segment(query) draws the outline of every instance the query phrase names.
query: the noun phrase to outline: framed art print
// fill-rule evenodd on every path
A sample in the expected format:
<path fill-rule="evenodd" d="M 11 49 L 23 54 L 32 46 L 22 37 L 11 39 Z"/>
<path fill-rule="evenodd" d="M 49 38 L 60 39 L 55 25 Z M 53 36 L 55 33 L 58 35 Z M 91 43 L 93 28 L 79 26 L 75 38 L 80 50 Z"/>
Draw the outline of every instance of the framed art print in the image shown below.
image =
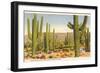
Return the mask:
<path fill-rule="evenodd" d="M 87 6 L 75 5 L 55 4 L 42 3 L 22 2 L 12 2 L 11 5 L 11 70 L 14 71 L 24 71 L 37 70 L 56 69 L 69 68 L 86 67 L 90 67 L 97 66 L 97 7 L 95 6 Z"/>

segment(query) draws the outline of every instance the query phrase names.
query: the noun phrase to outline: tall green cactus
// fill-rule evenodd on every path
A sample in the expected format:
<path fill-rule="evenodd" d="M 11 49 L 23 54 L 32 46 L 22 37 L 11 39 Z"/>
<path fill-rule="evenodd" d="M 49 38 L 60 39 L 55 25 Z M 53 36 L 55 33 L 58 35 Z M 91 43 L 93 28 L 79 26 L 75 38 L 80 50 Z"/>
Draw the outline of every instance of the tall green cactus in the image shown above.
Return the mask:
<path fill-rule="evenodd" d="M 55 29 L 53 29 L 53 50 L 55 50 Z"/>
<path fill-rule="evenodd" d="M 85 42 L 85 48 L 88 53 L 90 50 L 90 37 L 89 28 L 86 29 Z"/>
<path fill-rule="evenodd" d="M 88 17 L 86 16 L 84 16 L 84 20 L 81 26 L 79 24 L 78 20 L 78 16 L 77 15 L 73 15 L 73 23 L 72 25 L 70 21 L 67 26 L 72 29 L 74 30 L 74 45 L 75 53 L 75 57 L 79 57 L 80 53 L 80 31 L 83 31 L 86 27 L 86 25 Z"/>
<path fill-rule="evenodd" d="M 48 31 L 49 35 L 49 51 L 51 47 L 50 45 L 51 43 L 50 35 L 51 37 L 50 32 L 50 23 L 49 26 L 49 33 Z"/>
<path fill-rule="evenodd" d="M 40 37 L 42 37 L 42 33 L 43 23 L 43 16 L 41 17 L 40 28 Z"/>
<path fill-rule="evenodd" d="M 42 15 L 40 22 L 39 35 L 38 37 L 39 41 L 39 48 L 42 49 L 43 47 L 43 37 L 42 33 L 43 25 L 43 17 Z"/>
<path fill-rule="evenodd" d="M 34 18 L 32 21 L 32 54 L 35 55 L 37 46 L 37 17 L 35 13 Z"/>
<path fill-rule="evenodd" d="M 27 21 L 27 28 L 28 38 L 31 39 L 31 35 L 30 28 L 30 20 L 28 16 Z"/>
<path fill-rule="evenodd" d="M 74 45 L 75 51 L 75 55 L 77 58 L 80 54 L 80 49 L 79 51 L 80 45 L 80 41 L 79 37 L 80 39 L 79 27 L 78 20 L 78 16 L 76 15 L 74 15 Z"/>
<path fill-rule="evenodd" d="M 37 38 L 39 38 L 39 21 L 37 21 Z"/>
<path fill-rule="evenodd" d="M 67 47 L 72 48 L 74 43 L 73 42 L 73 37 L 72 33 L 68 32 L 67 31 L 67 36 L 65 36 L 65 40 L 64 41 L 65 47 Z"/>
<path fill-rule="evenodd" d="M 68 38 L 69 37 L 65 36 L 64 42 L 65 48 L 68 44 Z"/>
<path fill-rule="evenodd" d="M 49 40 L 48 27 L 48 23 L 46 23 L 46 32 L 44 36 L 44 42 L 45 48 L 44 50 L 47 54 L 49 50 Z"/>
<path fill-rule="evenodd" d="M 46 52 L 46 32 L 44 32 L 44 36 L 43 34 L 44 38 L 43 44 L 45 45 L 43 45 L 44 49 L 44 52 Z"/>

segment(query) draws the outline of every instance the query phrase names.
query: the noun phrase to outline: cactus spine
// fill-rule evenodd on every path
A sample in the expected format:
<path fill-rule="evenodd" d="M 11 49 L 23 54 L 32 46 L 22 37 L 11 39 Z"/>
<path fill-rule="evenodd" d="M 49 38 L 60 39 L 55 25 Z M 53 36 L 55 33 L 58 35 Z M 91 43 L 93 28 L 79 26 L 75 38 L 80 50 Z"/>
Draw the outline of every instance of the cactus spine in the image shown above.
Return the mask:
<path fill-rule="evenodd" d="M 35 13 L 34 18 L 32 21 L 32 54 L 35 55 L 37 46 L 37 17 Z"/>
<path fill-rule="evenodd" d="M 29 40 L 31 37 L 30 26 L 30 20 L 31 19 L 27 18 L 27 30 Z"/>
<path fill-rule="evenodd" d="M 80 45 L 79 47 L 80 43 L 80 30 L 82 32 L 86 27 L 87 20 L 87 16 L 84 16 L 84 20 L 81 26 L 79 26 L 78 17 L 79 16 L 75 15 L 73 17 L 73 24 L 75 25 L 72 25 L 69 21 L 68 26 L 68 27 L 74 30 L 74 45 L 75 53 L 75 57 L 79 57 L 80 53 Z"/>

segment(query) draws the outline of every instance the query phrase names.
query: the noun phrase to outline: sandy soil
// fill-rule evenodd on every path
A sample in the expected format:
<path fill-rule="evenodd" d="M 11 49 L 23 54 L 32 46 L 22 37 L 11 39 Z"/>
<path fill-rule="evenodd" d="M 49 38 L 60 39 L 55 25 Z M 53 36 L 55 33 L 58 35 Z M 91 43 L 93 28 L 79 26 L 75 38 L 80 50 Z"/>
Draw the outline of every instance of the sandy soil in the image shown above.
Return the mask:
<path fill-rule="evenodd" d="M 59 51 L 53 52 L 54 51 L 47 53 L 42 53 L 44 52 L 40 53 L 39 53 L 33 56 L 32 55 L 30 56 L 28 55 L 24 57 L 24 61 L 26 62 L 35 61 L 39 61 L 46 60 L 55 59 L 68 58 L 75 58 L 75 52 L 73 51 L 68 51 L 70 52 L 66 51 Z M 78 57 L 89 57 L 90 56 L 90 52 L 88 52 L 82 51 L 81 53 L 80 51 L 80 56 Z"/>

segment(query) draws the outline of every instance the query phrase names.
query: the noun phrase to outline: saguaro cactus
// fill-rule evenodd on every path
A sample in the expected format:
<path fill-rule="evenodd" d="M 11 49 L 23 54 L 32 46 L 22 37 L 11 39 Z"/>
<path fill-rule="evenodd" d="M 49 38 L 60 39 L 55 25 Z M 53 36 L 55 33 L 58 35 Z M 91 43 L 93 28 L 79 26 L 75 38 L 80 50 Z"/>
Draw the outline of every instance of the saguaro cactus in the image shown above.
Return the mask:
<path fill-rule="evenodd" d="M 88 53 L 90 50 L 90 37 L 89 28 L 86 29 L 85 42 L 85 48 Z"/>
<path fill-rule="evenodd" d="M 49 43 L 48 30 L 48 23 L 46 23 L 46 32 L 44 36 L 44 42 L 45 48 L 44 50 L 47 54 L 49 50 Z"/>
<path fill-rule="evenodd" d="M 31 35 L 30 28 L 30 20 L 28 16 L 27 21 L 27 28 L 28 38 L 31 39 Z"/>
<path fill-rule="evenodd" d="M 79 29 L 78 24 L 79 26 L 78 21 L 78 16 L 74 15 L 74 44 L 75 52 L 75 56 L 79 56 L 80 50 L 79 51 L 80 45 L 80 38 L 79 40 L 80 36 Z"/>
<path fill-rule="evenodd" d="M 51 37 L 50 32 L 50 23 L 49 26 L 49 33 L 48 31 L 49 35 L 49 51 L 51 47 L 50 45 L 51 43 L 50 35 Z"/>
<path fill-rule="evenodd" d="M 83 31 L 84 30 L 86 26 L 87 20 L 88 17 L 86 16 L 84 16 L 84 20 L 81 26 L 80 26 L 78 21 L 78 17 L 79 16 L 75 15 L 73 17 L 73 23 L 72 25 L 70 21 L 68 24 L 68 27 L 74 30 L 74 45 L 75 53 L 75 57 L 79 57 L 80 53 L 80 31 Z"/>
<path fill-rule="evenodd" d="M 37 21 L 37 38 L 39 38 L 39 21 Z"/>
<path fill-rule="evenodd" d="M 65 36 L 64 42 L 65 48 L 68 44 L 68 38 L 69 37 Z"/>
<path fill-rule="evenodd" d="M 32 21 L 32 54 L 35 55 L 37 44 L 37 17 L 35 13 L 34 18 Z"/>
<path fill-rule="evenodd" d="M 43 16 L 41 17 L 40 28 L 40 37 L 42 37 L 42 33 L 43 23 Z"/>
<path fill-rule="evenodd" d="M 53 29 L 53 51 L 55 48 L 55 29 Z"/>
<path fill-rule="evenodd" d="M 67 32 L 67 36 L 65 36 L 65 40 L 64 41 L 65 47 L 68 46 L 66 47 L 72 48 L 74 43 L 73 42 L 73 34 L 69 32 Z"/>
<path fill-rule="evenodd" d="M 43 47 L 43 35 L 42 31 L 43 27 L 43 17 L 42 15 L 40 22 L 39 35 L 38 34 L 39 44 L 39 48 L 42 49 Z"/>

